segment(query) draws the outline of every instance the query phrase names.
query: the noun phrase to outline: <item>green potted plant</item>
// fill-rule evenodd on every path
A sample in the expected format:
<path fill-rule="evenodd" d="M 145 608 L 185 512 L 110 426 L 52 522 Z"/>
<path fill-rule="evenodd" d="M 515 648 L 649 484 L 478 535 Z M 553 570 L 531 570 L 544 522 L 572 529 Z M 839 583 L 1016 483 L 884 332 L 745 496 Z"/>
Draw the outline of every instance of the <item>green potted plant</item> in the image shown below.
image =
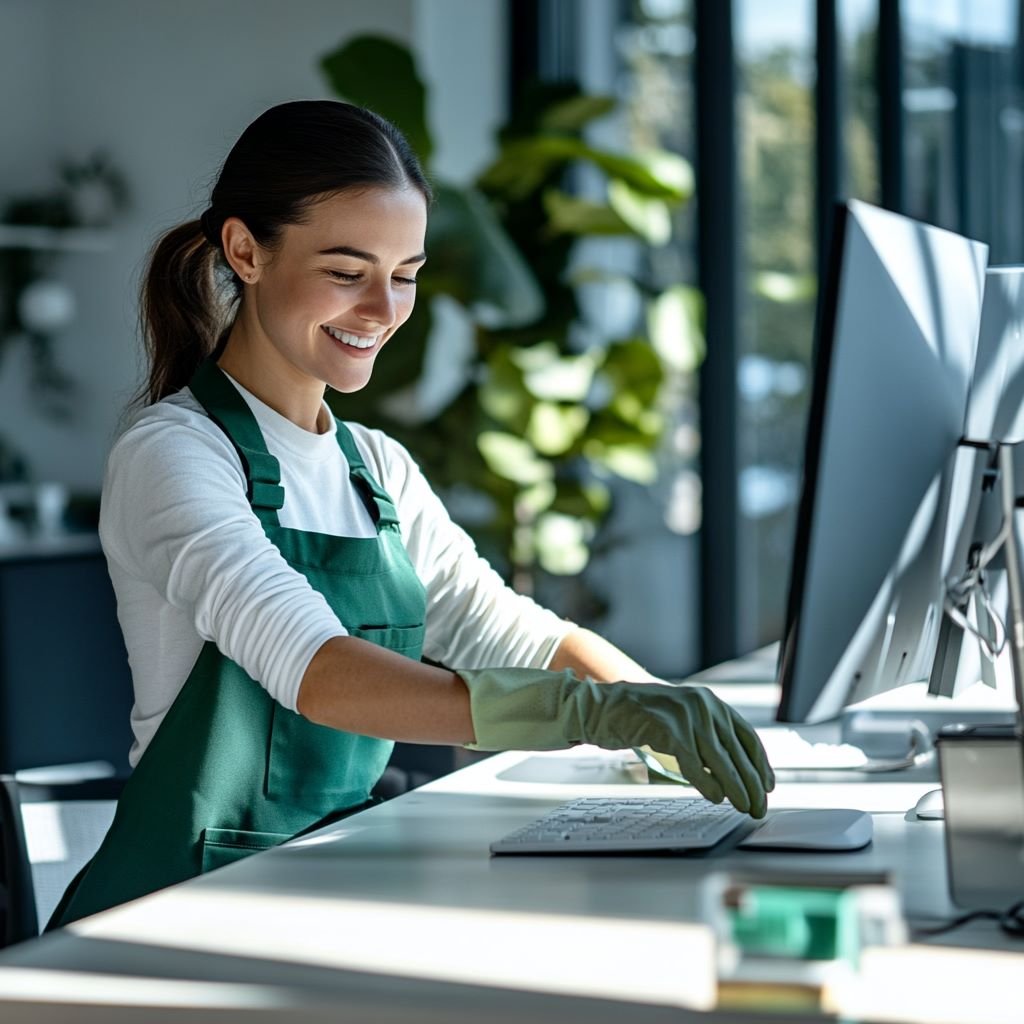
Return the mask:
<path fill-rule="evenodd" d="M 701 352 L 696 293 L 685 287 L 656 292 L 635 276 L 629 278 L 644 312 L 634 330 L 617 338 L 582 331 L 577 291 L 582 284 L 605 281 L 611 276 L 574 259 L 579 239 L 625 235 L 655 245 L 670 241 L 672 208 L 684 202 L 692 192 L 692 173 L 684 160 L 665 151 L 629 155 L 595 147 L 584 137 L 590 123 L 615 109 L 614 98 L 585 95 L 571 85 L 534 86 L 525 92 L 514 117 L 500 130 L 497 158 L 469 188 L 438 181 L 427 237 L 428 262 L 420 273 L 416 313 L 403 330 L 401 355 L 383 359 L 365 392 L 331 398 L 338 415 L 380 426 L 408 446 L 436 487 L 455 499 L 456 512 L 485 554 L 523 591 L 530 591 L 537 570 L 568 575 L 579 573 L 587 563 L 595 531 L 610 510 L 610 482 L 615 476 L 647 484 L 655 478 L 657 450 L 665 423 L 662 405 L 663 386 L 675 371 L 689 371 Z M 321 68 L 339 96 L 377 111 L 401 126 L 429 172 L 433 146 L 426 120 L 426 91 L 408 51 L 393 41 L 363 35 L 322 58 Z M 460 379 L 439 404 L 423 412 L 411 398 L 432 349 L 445 347 L 451 306 L 461 310 L 470 335 Z M 583 196 L 566 188 L 566 177 L 583 166 L 602 184 L 600 196 Z"/>

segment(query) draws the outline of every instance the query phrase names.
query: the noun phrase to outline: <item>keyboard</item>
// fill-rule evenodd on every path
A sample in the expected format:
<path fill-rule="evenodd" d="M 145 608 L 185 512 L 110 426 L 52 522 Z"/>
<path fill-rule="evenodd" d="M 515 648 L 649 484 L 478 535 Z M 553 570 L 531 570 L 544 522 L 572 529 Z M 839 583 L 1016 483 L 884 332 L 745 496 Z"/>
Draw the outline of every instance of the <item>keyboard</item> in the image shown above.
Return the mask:
<path fill-rule="evenodd" d="M 490 845 L 492 854 L 573 854 L 588 853 L 691 850 L 707 849 L 718 843 L 749 818 L 727 803 L 715 804 L 702 798 L 657 798 L 638 797 L 634 798 L 579 798 L 563 804 Z"/>

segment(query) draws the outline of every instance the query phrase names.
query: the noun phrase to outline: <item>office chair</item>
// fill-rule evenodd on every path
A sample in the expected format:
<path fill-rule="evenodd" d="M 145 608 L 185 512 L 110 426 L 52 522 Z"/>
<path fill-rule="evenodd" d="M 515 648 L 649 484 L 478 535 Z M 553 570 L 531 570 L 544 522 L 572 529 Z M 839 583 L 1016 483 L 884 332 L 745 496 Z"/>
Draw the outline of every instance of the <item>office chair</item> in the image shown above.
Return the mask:
<path fill-rule="evenodd" d="M 112 820 L 117 798 L 124 783 L 122 778 L 104 778 L 75 783 L 48 784 L 19 782 L 13 775 L 0 775 L 0 948 L 35 937 L 46 924 L 69 882 L 96 851 Z"/>

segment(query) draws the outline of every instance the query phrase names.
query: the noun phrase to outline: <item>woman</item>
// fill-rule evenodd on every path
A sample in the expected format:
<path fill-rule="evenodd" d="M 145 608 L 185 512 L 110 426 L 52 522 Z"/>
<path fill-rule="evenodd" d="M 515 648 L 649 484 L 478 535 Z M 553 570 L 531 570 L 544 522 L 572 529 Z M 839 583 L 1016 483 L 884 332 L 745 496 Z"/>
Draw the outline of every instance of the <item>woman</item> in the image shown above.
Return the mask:
<path fill-rule="evenodd" d="M 346 394 L 366 385 L 377 357 L 412 311 L 431 190 L 403 136 L 369 111 L 335 101 L 303 101 L 274 106 L 250 125 L 230 152 L 203 217 L 172 229 L 156 244 L 143 286 L 142 319 L 150 362 L 145 407 L 115 444 L 107 463 L 100 527 L 135 683 L 133 770 L 102 848 L 70 887 L 52 923 L 63 924 L 270 846 L 366 805 L 396 741 L 471 745 L 479 749 L 556 749 L 584 741 L 615 749 L 645 743 L 675 755 L 703 794 L 761 817 L 773 778 L 753 729 L 704 689 L 662 685 L 613 646 L 506 589 L 447 515 L 404 449 L 378 431 L 335 421 L 323 400 L 326 386 Z M 458 672 L 420 661 L 423 653 Z M 227 276 L 230 303 L 217 289 Z"/>

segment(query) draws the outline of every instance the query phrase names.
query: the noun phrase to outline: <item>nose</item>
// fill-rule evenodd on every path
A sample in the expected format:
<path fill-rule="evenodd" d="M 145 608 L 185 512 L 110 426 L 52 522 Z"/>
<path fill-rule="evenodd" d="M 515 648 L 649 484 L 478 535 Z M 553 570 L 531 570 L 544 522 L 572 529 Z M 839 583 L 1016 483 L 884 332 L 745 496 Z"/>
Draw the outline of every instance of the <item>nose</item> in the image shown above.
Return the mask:
<path fill-rule="evenodd" d="M 395 317 L 395 300 L 390 281 L 386 281 L 369 285 L 363 294 L 356 308 L 357 314 L 363 319 L 371 322 L 385 329 L 393 324 Z"/>

